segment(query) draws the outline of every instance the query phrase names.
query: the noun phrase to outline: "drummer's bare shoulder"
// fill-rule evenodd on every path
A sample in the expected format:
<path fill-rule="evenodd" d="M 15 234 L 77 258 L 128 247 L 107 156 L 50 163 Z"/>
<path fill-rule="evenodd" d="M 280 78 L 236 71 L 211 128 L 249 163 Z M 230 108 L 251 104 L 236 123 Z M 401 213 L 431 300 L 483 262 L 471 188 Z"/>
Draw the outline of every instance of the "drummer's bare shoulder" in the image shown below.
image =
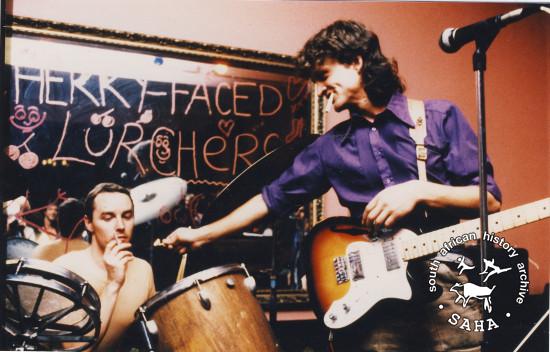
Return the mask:
<path fill-rule="evenodd" d="M 150 297 L 156 292 L 153 275 L 153 271 L 151 265 L 146 261 L 138 257 L 134 257 L 128 264 L 127 278 L 126 279 L 125 285 L 142 286 L 148 290 L 148 297 Z"/>
<path fill-rule="evenodd" d="M 150 264 L 146 261 L 138 257 L 134 257 L 128 264 L 128 270 L 130 270 L 140 274 L 141 275 L 149 275 L 150 272 L 152 276 L 152 268 Z"/>
<path fill-rule="evenodd" d="M 55 259 L 54 263 L 64 266 L 83 266 L 83 264 L 88 264 L 87 262 L 92 260 L 91 254 L 89 248 L 84 248 L 86 249 L 77 250 L 67 253 Z"/>
<path fill-rule="evenodd" d="M 87 280 L 91 280 L 89 274 L 94 265 L 92 257 L 90 252 L 90 248 L 85 248 L 85 249 L 73 251 L 63 255 L 57 258 L 53 261 L 54 264 L 59 265 L 81 276 Z"/>
<path fill-rule="evenodd" d="M 32 258 L 45 260 L 49 261 L 53 261 L 58 258 L 64 255 L 65 250 L 67 247 L 68 253 L 71 252 L 85 249 L 89 247 L 89 243 L 84 240 L 80 239 L 74 239 L 69 241 L 68 246 L 65 239 L 59 239 L 54 242 L 37 246 L 32 254 Z"/>
<path fill-rule="evenodd" d="M 70 252 L 54 260 L 54 264 L 59 265 L 81 276 L 92 284 L 96 290 L 100 290 L 107 279 L 106 271 L 100 269 L 93 261 L 90 248 L 87 249 Z M 129 263 L 128 261 L 126 285 L 142 286 L 146 285 L 148 290 L 153 293 L 155 292 L 152 267 L 148 262 L 135 256 Z"/>

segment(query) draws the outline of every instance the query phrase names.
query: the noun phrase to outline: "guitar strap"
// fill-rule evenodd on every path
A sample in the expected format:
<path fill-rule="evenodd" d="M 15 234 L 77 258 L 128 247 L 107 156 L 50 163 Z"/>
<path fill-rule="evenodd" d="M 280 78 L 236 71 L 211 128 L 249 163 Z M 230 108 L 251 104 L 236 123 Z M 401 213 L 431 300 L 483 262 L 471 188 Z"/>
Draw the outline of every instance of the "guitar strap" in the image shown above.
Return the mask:
<path fill-rule="evenodd" d="M 408 103 L 409 113 L 415 126 L 409 129 L 409 132 L 416 145 L 416 155 L 418 171 L 418 177 L 420 181 L 427 181 L 426 165 L 427 155 L 427 150 L 425 146 L 425 139 L 427 135 L 426 118 L 424 104 L 421 100 L 408 99 Z"/>
<path fill-rule="evenodd" d="M 427 181 L 426 161 L 427 159 L 427 149 L 425 146 L 425 139 L 427 135 L 427 127 L 425 109 L 423 101 L 420 100 L 408 99 L 408 107 L 410 116 L 415 126 L 409 129 L 410 134 L 416 145 L 416 154 L 418 170 L 418 177 L 420 181 Z M 446 257 L 439 255 L 435 257 L 439 260 L 447 262 L 457 262 L 458 258 L 464 256 L 453 253 L 447 253 Z M 424 210 L 425 221 L 428 219 L 428 214 L 427 210 Z M 466 263 L 473 263 L 470 258 L 464 257 L 467 261 Z M 419 229 L 421 233 L 423 229 Z"/>
<path fill-rule="evenodd" d="M 425 139 L 427 135 L 426 118 L 424 103 L 420 100 L 411 99 L 407 99 L 409 112 L 411 118 L 415 126 L 409 129 L 410 135 L 414 141 L 416 146 L 416 157 L 417 161 L 418 177 L 420 181 L 427 181 L 426 161 L 427 159 L 427 149 L 425 146 Z M 426 210 L 425 209 L 424 214 L 425 219 L 429 218 Z"/>

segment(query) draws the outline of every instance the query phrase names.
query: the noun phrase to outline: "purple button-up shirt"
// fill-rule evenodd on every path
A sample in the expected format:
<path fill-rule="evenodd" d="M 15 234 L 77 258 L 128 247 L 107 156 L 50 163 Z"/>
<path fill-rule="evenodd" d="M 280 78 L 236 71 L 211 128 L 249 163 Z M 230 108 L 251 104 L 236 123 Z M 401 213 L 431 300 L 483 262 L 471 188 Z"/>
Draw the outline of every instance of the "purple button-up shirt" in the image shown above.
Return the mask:
<path fill-rule="evenodd" d="M 271 213 L 280 214 L 321 195 L 333 186 L 341 204 L 349 209 L 353 217 L 360 218 L 366 205 L 377 193 L 387 187 L 418 178 L 415 144 L 408 129 L 415 126 L 408 112 L 407 97 L 396 93 L 391 99 L 385 111 L 376 116 L 372 124 L 361 116 L 352 115 L 350 119 L 339 124 L 306 148 L 296 157 L 292 165 L 276 180 L 262 189 L 262 195 Z M 445 100 L 429 100 L 424 102 L 426 111 L 427 135 L 425 142 L 428 152 L 428 158 L 426 163 L 428 180 L 440 184 L 458 186 L 475 185 L 479 184 L 478 171 L 477 138 L 463 115 L 456 106 Z M 453 214 L 443 211 L 436 216 L 437 227 L 449 225 L 456 222 L 459 218 Z M 501 193 L 493 178 L 493 168 L 489 163 L 488 172 L 488 190 L 496 199 L 501 200 Z"/>

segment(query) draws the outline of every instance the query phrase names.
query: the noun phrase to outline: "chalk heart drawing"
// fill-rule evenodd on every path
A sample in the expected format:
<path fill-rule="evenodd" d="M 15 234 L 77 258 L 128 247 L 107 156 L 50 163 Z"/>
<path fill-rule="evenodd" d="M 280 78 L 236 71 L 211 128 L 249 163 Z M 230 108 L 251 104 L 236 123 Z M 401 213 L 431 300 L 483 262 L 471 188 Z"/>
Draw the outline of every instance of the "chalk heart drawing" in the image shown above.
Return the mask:
<path fill-rule="evenodd" d="M 226 136 L 224 137 L 229 137 L 235 125 L 235 121 L 233 120 L 219 120 L 218 123 L 218 129 Z"/>
<path fill-rule="evenodd" d="M 9 145 L 5 150 L 6 153 L 9 158 L 14 161 L 18 159 L 20 155 L 20 151 L 18 147 L 14 145 Z"/>
<path fill-rule="evenodd" d="M 39 159 L 37 154 L 29 151 L 22 154 L 19 158 L 19 164 L 25 169 L 31 169 L 35 167 L 38 163 Z"/>
<path fill-rule="evenodd" d="M 19 104 L 14 107 L 14 113 L 9 118 L 10 123 L 16 128 L 21 130 L 24 133 L 28 133 L 32 132 L 35 128 L 39 127 L 45 120 L 48 114 L 45 112 L 41 114 L 37 107 L 31 106 L 26 109 L 23 105 Z"/>
<path fill-rule="evenodd" d="M 287 87 L 287 96 L 290 101 L 294 101 L 296 100 L 301 96 L 305 89 L 307 85 L 307 81 L 303 79 L 296 77 L 292 76 L 288 78 Z"/>

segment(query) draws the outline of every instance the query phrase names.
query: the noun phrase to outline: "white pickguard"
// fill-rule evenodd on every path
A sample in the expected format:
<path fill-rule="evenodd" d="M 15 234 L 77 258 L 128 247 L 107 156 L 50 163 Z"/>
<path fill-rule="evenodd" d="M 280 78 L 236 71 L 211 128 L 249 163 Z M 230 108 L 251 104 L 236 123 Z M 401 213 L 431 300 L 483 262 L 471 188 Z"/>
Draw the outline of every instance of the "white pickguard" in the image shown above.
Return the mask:
<path fill-rule="evenodd" d="M 394 298 L 408 300 L 412 298 L 412 291 L 408 281 L 406 271 L 408 263 L 401 259 L 401 242 L 407 238 L 416 237 L 414 233 L 408 230 L 401 230 L 392 237 L 385 240 L 379 239 L 373 242 L 367 242 L 359 241 L 351 243 L 346 250 L 346 257 L 347 267 L 351 268 L 349 261 L 349 253 L 359 251 L 364 278 L 353 280 L 353 275 L 350 271 L 350 287 L 345 296 L 333 302 L 324 316 L 324 324 L 331 329 L 339 329 L 348 326 L 363 316 L 378 302 L 387 298 Z M 383 246 L 384 241 L 393 241 L 395 255 L 391 256 L 396 260 L 396 268 L 388 271 Z"/>

